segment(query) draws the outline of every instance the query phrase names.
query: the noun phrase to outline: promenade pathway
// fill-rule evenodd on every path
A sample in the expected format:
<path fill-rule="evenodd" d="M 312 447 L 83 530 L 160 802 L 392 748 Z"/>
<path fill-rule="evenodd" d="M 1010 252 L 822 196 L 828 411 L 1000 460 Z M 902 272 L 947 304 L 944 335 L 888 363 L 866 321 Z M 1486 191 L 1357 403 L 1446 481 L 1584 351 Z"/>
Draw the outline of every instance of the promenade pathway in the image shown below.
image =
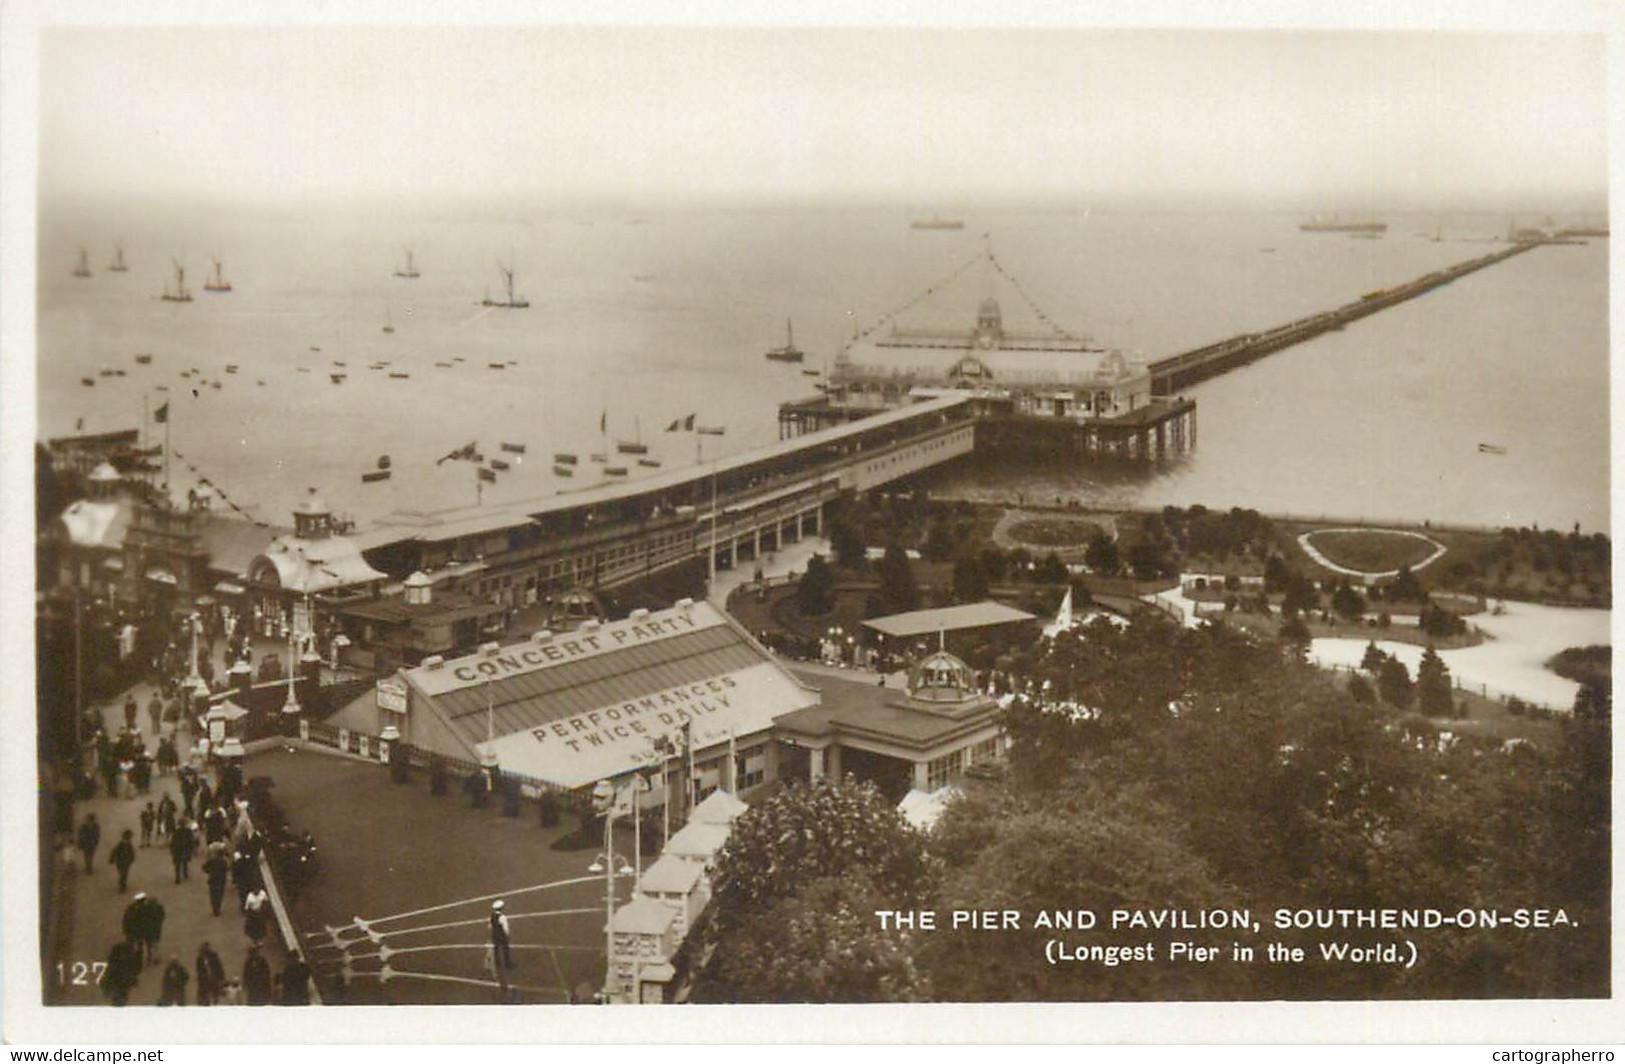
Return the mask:
<path fill-rule="evenodd" d="M 91 874 L 86 875 L 77 849 L 63 856 L 65 866 L 71 867 L 72 917 L 60 969 L 47 975 L 58 980 L 59 1001 L 65 1005 L 102 1005 L 107 1003 L 95 981 L 113 945 L 122 938 L 122 914 L 137 891 L 144 891 L 164 905 L 166 916 L 156 964 L 147 965 L 129 1000 L 129 1005 L 155 1006 L 161 994 L 161 973 L 171 956 L 178 957 L 192 976 L 187 988 L 187 1005 L 196 1004 L 195 954 L 205 940 L 221 955 L 227 978 L 240 980 L 250 944 L 233 885 L 228 884 L 220 917 L 212 915 L 200 859 L 193 861 L 190 878 L 177 885 L 166 843 L 138 849 L 126 893 L 117 890 L 117 871 L 109 862 L 109 855 L 124 829 L 140 844 L 139 813 L 149 799 L 156 805 L 167 792 L 179 806 L 182 800 L 176 776 L 155 774 L 147 796 L 111 799 L 99 790 L 94 798 L 76 803 L 76 824 L 93 812 L 102 826 L 102 839 Z M 262 950 L 274 974 L 280 972 L 287 959 L 273 917 Z M 143 683 L 132 689 L 141 710 L 137 719 L 149 751 L 156 753 L 157 737 L 151 731 L 144 706 L 155 685 Z M 123 727 L 123 697 L 96 707 L 110 735 Z M 183 726 L 178 737 L 183 750 L 191 742 L 191 731 Z"/>

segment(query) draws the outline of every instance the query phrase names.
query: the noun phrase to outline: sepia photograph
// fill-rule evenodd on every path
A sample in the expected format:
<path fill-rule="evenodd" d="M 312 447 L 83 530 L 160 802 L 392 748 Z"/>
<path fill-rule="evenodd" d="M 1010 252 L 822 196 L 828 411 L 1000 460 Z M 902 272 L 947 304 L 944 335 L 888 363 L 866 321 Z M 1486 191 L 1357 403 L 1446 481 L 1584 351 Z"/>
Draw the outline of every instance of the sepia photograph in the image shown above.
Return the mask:
<path fill-rule="evenodd" d="M 1512 1003 L 1614 1007 L 1611 673 L 1610 58 L 1606 3 L 1554 24 L 1098 24 L 1072 17 L 677 18 L 411 7 L 398 16 L 122 10 L 60 22 L 31 11 L 33 71 L 6 71 L 33 143 L 27 169 L 7 168 L 7 317 L 5 357 L 10 673 L 6 847 L 8 982 L 7 1000 L 71 1041 L 117 1036 L 131 1009 L 161 1041 L 258 1041 L 292 1024 L 371 1016 L 361 1040 L 452 1038 L 464 1005 L 542 1021 L 645 1032 L 746 1006 L 1138 1006 L 1119 1040 L 1179 1039 L 1164 1005 L 1236 1006 L 1265 1041 L 1272 1008 L 1430 1003 L 1513 1024 Z M 923 1040 L 982 1039 L 930 1010 L 862 1010 L 876 1037 L 890 1015 Z M 194 1007 L 268 1005 L 274 1029 Z M 1446 1010 L 1441 1038 L 1474 1040 Z"/>

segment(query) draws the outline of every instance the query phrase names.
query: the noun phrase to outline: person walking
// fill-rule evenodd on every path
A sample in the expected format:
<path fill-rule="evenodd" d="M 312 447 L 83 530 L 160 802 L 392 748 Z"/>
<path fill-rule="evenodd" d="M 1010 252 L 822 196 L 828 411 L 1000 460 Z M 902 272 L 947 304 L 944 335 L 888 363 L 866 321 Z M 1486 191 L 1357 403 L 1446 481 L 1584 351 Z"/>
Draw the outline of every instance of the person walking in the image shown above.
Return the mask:
<path fill-rule="evenodd" d="M 146 707 L 154 736 L 160 736 L 163 714 L 163 708 L 162 699 L 155 688 Z"/>
<path fill-rule="evenodd" d="M 153 762 L 144 747 L 137 750 L 133 764 L 132 779 L 138 792 L 142 795 L 148 794 L 152 773 Z"/>
<path fill-rule="evenodd" d="M 125 940 L 131 944 L 138 962 L 144 965 L 146 961 L 142 920 L 143 903 L 146 897 L 145 892 L 137 892 L 131 901 L 124 909 L 121 920 L 121 931 Z"/>
<path fill-rule="evenodd" d="M 182 823 L 172 832 L 169 847 L 175 874 L 175 883 L 179 884 L 184 880 L 189 880 L 189 869 L 196 850 L 196 837 L 191 828 L 190 824 Z"/>
<path fill-rule="evenodd" d="M 267 931 L 268 915 L 268 894 L 262 886 L 248 892 L 244 904 L 245 921 L 244 926 L 245 932 L 251 941 L 257 946 L 263 942 Z"/>
<path fill-rule="evenodd" d="M 77 845 L 83 856 L 85 873 L 88 875 L 93 873 L 94 856 L 101 839 L 101 829 L 94 813 L 89 813 L 81 825 L 77 837 Z"/>
<path fill-rule="evenodd" d="M 167 775 L 176 771 L 178 764 L 178 755 L 173 737 L 165 736 L 160 739 L 157 754 L 157 767 L 160 775 Z"/>
<path fill-rule="evenodd" d="M 139 820 L 141 836 L 140 847 L 147 848 L 151 845 L 154 828 L 156 823 L 157 815 L 153 803 L 149 801 L 141 811 L 139 815 Z"/>
<path fill-rule="evenodd" d="M 131 731 L 136 729 L 138 706 L 133 694 L 129 694 L 126 699 L 123 708 L 126 730 Z"/>
<path fill-rule="evenodd" d="M 198 790 L 198 782 L 195 771 L 191 765 L 181 767 L 178 771 L 183 799 L 183 815 L 189 820 L 196 819 L 198 807 L 194 803 Z"/>
<path fill-rule="evenodd" d="M 206 840 L 211 843 L 224 839 L 226 832 L 226 815 L 217 805 L 206 805 L 203 817 L 203 823 Z"/>
<path fill-rule="evenodd" d="M 239 897 L 240 911 L 246 911 L 246 902 L 249 894 L 259 886 L 259 873 L 257 862 L 246 851 L 239 850 L 234 853 L 231 866 L 234 885 Z"/>
<path fill-rule="evenodd" d="M 213 915 L 219 917 L 230 867 L 224 853 L 219 850 L 214 850 L 203 864 L 203 870 L 207 880 L 210 903 Z"/>
<path fill-rule="evenodd" d="M 197 980 L 197 1005 L 208 1006 L 216 1004 L 220 999 L 226 983 L 225 971 L 221 959 L 210 943 L 205 940 L 198 950 L 195 965 Z"/>
<path fill-rule="evenodd" d="M 128 936 L 131 932 L 131 909 L 134 913 L 134 933 L 139 942 L 146 964 L 154 964 L 158 962 L 157 950 L 161 937 L 166 915 L 163 905 L 145 892 L 138 892 L 130 908 L 126 913 L 125 932 Z"/>
<path fill-rule="evenodd" d="M 511 929 L 505 913 L 505 901 L 498 899 L 492 903 L 490 918 L 490 950 L 491 966 L 498 981 L 501 998 L 504 1002 L 509 1001 L 511 994 L 509 975 L 513 967 L 511 944 Z"/>
<path fill-rule="evenodd" d="M 110 861 L 118 870 L 118 893 L 125 893 L 130 869 L 136 858 L 135 847 L 132 842 L 133 832 L 127 829 L 122 834 L 120 841 L 115 845 L 110 854 Z"/>
<path fill-rule="evenodd" d="M 248 1005 L 269 1005 L 272 1001 L 272 977 L 269 965 L 256 945 L 250 947 L 243 969 L 242 985 Z"/>
<path fill-rule="evenodd" d="M 127 939 L 121 939 L 111 947 L 100 984 L 104 995 L 111 1005 L 123 1007 L 127 1003 L 129 995 L 138 982 L 141 968 L 135 945 Z"/>
<path fill-rule="evenodd" d="M 172 956 L 162 975 L 161 995 L 157 1005 L 162 1006 L 184 1006 L 186 1002 L 186 988 L 191 976 L 178 957 Z"/>
<path fill-rule="evenodd" d="M 311 971 L 300 953 L 296 949 L 291 954 L 280 976 L 281 993 L 280 1004 L 284 1006 L 296 1006 L 309 1005 L 311 1000 L 310 988 Z"/>
<path fill-rule="evenodd" d="M 156 837 L 160 840 L 169 840 L 175 832 L 178 809 L 175 802 L 169 794 L 165 793 L 158 804 L 157 809 L 157 816 Z"/>

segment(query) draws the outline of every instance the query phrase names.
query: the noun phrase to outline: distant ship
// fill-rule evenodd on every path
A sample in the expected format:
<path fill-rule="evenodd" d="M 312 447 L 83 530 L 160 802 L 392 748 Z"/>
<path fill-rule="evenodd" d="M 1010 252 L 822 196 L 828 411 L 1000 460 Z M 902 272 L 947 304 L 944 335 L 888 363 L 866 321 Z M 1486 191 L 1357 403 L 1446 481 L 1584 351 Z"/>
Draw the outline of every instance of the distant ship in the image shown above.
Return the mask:
<path fill-rule="evenodd" d="M 115 254 L 113 262 L 108 267 L 109 272 L 127 272 L 128 268 L 123 255 L 122 245 L 115 245 Z"/>
<path fill-rule="evenodd" d="M 184 269 L 179 262 L 175 262 L 175 286 L 172 290 L 166 282 L 165 290 L 160 298 L 165 301 L 178 302 L 191 302 L 193 298 L 185 283 L 185 276 Z"/>
<path fill-rule="evenodd" d="M 72 276 L 79 278 L 88 278 L 92 276 L 88 263 L 88 252 L 82 246 L 79 251 L 79 257 L 76 265 L 72 272 Z"/>
<path fill-rule="evenodd" d="M 626 466 L 606 466 L 604 471 L 606 475 L 613 476 L 625 476 L 629 473 Z"/>
<path fill-rule="evenodd" d="M 1482 453 L 1496 455 L 1506 455 L 1507 449 L 1503 446 L 1486 443 L 1478 443 L 1478 451 Z"/>
<path fill-rule="evenodd" d="M 224 278 L 222 268 L 222 261 L 218 258 L 212 258 L 213 268 L 213 273 L 204 286 L 204 291 L 219 293 L 228 293 L 233 290 L 231 283 Z"/>
<path fill-rule="evenodd" d="M 397 269 L 394 275 L 401 278 L 412 279 L 417 279 L 421 275 L 415 266 L 412 248 L 404 248 L 405 258 L 405 266 Z"/>
<path fill-rule="evenodd" d="M 482 302 L 482 306 L 518 309 L 529 308 L 529 301 L 516 296 L 514 289 L 514 271 L 506 265 L 499 261 L 498 266 L 504 278 L 507 295 L 506 299 L 493 300 L 488 292 Z"/>
<path fill-rule="evenodd" d="M 554 461 L 556 464 L 569 465 L 575 465 L 578 461 L 577 455 L 570 453 L 561 453 L 554 454 Z"/>
<path fill-rule="evenodd" d="M 1333 217 L 1318 216 L 1300 224 L 1300 232 L 1335 232 L 1381 234 L 1386 232 L 1388 227 L 1386 223 L 1374 221 L 1348 221 Z"/>
<path fill-rule="evenodd" d="M 911 228 L 921 230 L 962 230 L 964 226 L 963 220 L 955 220 L 945 219 L 938 215 L 934 215 L 929 219 L 918 219 L 911 222 Z"/>
<path fill-rule="evenodd" d="M 804 358 L 804 352 L 795 347 L 793 340 L 793 325 L 787 318 L 787 342 L 785 346 L 771 349 L 764 354 L 768 360 L 792 363 L 801 363 Z"/>

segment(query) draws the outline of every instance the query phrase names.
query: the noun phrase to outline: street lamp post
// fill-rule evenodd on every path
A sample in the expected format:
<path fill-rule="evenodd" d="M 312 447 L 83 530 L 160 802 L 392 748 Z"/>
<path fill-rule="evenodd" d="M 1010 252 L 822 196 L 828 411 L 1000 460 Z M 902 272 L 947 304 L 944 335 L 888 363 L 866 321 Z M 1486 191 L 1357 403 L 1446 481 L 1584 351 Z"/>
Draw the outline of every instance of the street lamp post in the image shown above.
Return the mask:
<path fill-rule="evenodd" d="M 606 815 L 605 849 L 588 868 L 589 872 L 596 873 L 600 871 L 605 873 L 606 947 L 606 969 L 603 990 L 606 1002 L 609 998 L 614 981 L 614 932 L 613 921 L 615 896 L 614 875 L 634 874 L 634 870 L 622 858 L 619 870 L 615 866 L 616 856 L 613 843 L 613 827 L 616 811 L 617 789 L 611 780 L 601 780 L 594 788 L 594 803 L 602 806 Z"/>

